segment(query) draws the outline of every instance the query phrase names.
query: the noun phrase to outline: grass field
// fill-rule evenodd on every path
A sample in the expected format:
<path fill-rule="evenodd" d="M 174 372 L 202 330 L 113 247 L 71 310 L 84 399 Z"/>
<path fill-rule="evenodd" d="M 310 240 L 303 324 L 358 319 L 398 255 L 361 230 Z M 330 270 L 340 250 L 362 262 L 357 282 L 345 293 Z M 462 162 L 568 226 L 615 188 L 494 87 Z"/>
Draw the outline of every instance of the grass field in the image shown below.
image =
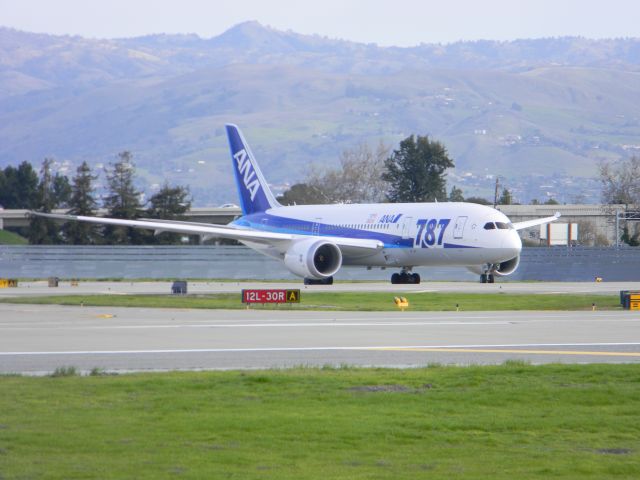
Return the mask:
<path fill-rule="evenodd" d="M 531 366 L 513 361 L 501 366 L 443 367 L 403 370 L 367 369 L 298 369 L 275 371 L 166 373 L 113 376 L 0 377 L 0 479 L 214 478 L 270 479 L 341 478 L 411 479 L 420 478 L 517 479 L 540 478 L 575 479 L 640 478 L 640 365 L 557 365 Z"/>
<path fill-rule="evenodd" d="M 28 245 L 28 240 L 17 234 L 9 231 L 0 229 L 0 245 Z"/>
<path fill-rule="evenodd" d="M 598 309 L 619 309 L 619 295 L 538 294 L 534 295 L 512 294 L 472 294 L 450 293 L 416 293 L 406 295 L 410 303 L 408 310 L 419 311 L 452 311 L 458 309 L 465 311 L 523 310 L 590 310 L 595 302 Z M 153 307 L 180 308 L 237 309 L 246 307 L 240 300 L 240 294 L 217 294 L 180 296 L 162 295 L 85 295 L 5 298 L 0 301 L 4 303 L 49 304 L 98 306 Z M 279 305 L 251 305 L 251 309 L 270 308 L 306 310 L 392 311 L 397 309 L 394 303 L 394 294 L 374 292 L 325 292 L 309 293 L 302 291 L 300 304 Z"/>

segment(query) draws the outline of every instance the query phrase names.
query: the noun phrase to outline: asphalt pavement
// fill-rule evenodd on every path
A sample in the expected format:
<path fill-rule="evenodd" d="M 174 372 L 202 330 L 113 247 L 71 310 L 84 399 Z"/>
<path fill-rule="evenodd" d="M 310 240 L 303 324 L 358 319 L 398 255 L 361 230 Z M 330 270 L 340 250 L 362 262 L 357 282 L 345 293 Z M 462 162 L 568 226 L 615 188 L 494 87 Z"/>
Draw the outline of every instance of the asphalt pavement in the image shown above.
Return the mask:
<path fill-rule="evenodd" d="M 107 371 L 130 371 L 279 368 L 295 366 L 351 365 L 397 367 L 414 367 L 432 364 L 498 364 L 511 359 L 523 360 L 533 363 L 561 362 L 582 363 L 640 362 L 640 313 L 629 311 L 547 312 L 311 312 L 289 311 L 105 308 L 0 304 L 0 373 L 44 374 L 63 366 L 73 366 L 82 371 L 98 368 Z M 521 284 L 540 289 L 539 284 Z"/>

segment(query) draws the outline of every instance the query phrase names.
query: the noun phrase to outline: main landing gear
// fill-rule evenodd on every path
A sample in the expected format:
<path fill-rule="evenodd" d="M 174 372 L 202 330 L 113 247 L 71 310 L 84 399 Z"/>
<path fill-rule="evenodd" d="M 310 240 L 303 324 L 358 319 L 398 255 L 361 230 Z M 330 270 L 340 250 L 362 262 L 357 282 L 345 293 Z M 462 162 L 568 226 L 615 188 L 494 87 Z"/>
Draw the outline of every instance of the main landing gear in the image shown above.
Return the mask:
<path fill-rule="evenodd" d="M 333 278 L 332 276 L 327 278 L 319 280 L 307 278 L 304 278 L 304 285 L 332 285 L 333 283 Z"/>
<path fill-rule="evenodd" d="M 401 272 L 392 274 L 391 279 L 391 284 L 420 284 L 421 280 L 420 275 L 416 273 L 411 273 L 409 269 L 405 269 L 403 268 Z"/>
<path fill-rule="evenodd" d="M 480 283 L 495 283 L 495 279 L 494 274 L 490 273 L 485 273 L 480 275 Z"/>

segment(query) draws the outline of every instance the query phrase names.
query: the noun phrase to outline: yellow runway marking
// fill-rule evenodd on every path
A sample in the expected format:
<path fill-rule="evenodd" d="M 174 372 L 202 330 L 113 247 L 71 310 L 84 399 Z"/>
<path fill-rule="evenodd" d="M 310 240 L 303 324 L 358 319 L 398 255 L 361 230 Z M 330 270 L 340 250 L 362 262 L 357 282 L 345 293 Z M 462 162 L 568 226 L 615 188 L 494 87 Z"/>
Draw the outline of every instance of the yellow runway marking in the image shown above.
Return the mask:
<path fill-rule="evenodd" d="M 486 349 L 464 348 L 426 348 L 381 348 L 375 350 L 396 351 L 419 352 L 441 352 L 464 353 L 503 353 L 526 354 L 553 355 L 576 355 L 599 356 L 640 357 L 640 352 L 619 352 L 597 351 L 582 351 L 558 350 L 500 349 Z"/>

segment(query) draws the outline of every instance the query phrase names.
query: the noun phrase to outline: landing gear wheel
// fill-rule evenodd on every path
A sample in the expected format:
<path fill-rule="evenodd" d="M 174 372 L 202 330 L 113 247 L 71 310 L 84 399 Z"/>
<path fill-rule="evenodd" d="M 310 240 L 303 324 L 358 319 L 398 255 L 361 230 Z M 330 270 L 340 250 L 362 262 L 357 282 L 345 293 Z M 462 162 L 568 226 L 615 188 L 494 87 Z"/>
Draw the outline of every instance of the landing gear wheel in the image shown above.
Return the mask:
<path fill-rule="evenodd" d="M 419 274 L 415 273 L 411 273 L 407 271 L 403 271 L 401 272 L 392 274 L 391 279 L 391 284 L 419 284 L 421 280 Z"/>
<path fill-rule="evenodd" d="M 481 274 L 480 277 L 480 283 L 487 283 L 487 274 Z"/>
<path fill-rule="evenodd" d="M 493 274 L 488 274 L 487 277 L 487 283 L 495 283 L 495 278 Z"/>
<path fill-rule="evenodd" d="M 304 285 L 332 285 L 333 283 L 333 277 L 326 277 L 328 278 L 318 280 L 316 279 L 304 278 Z"/>

